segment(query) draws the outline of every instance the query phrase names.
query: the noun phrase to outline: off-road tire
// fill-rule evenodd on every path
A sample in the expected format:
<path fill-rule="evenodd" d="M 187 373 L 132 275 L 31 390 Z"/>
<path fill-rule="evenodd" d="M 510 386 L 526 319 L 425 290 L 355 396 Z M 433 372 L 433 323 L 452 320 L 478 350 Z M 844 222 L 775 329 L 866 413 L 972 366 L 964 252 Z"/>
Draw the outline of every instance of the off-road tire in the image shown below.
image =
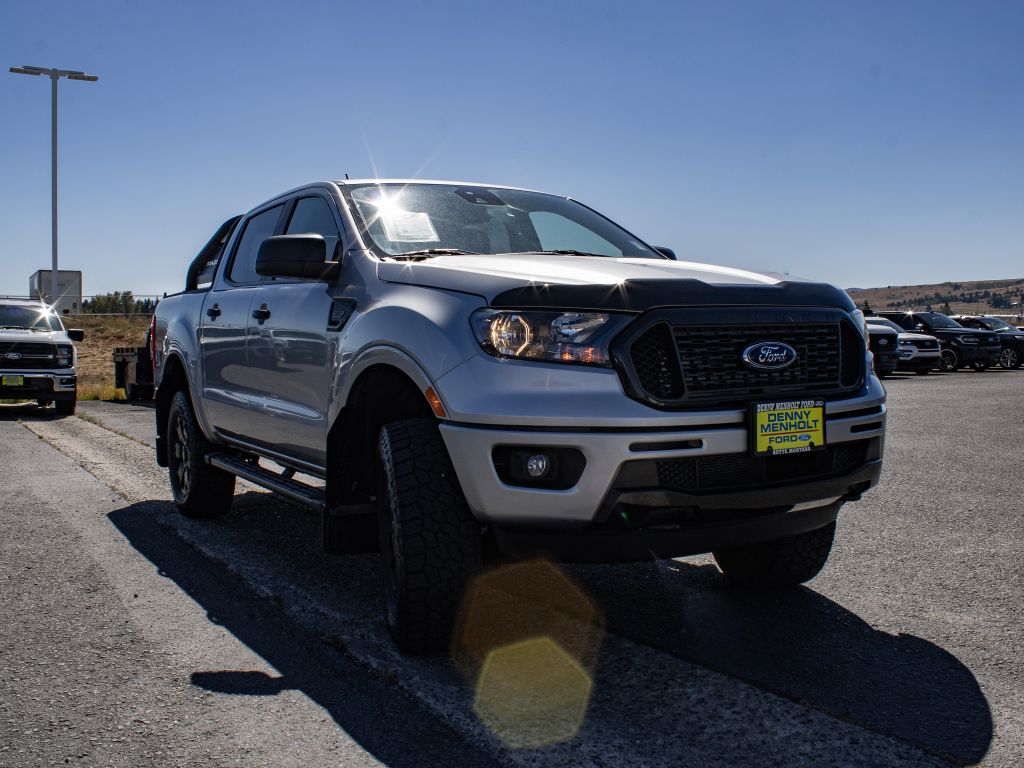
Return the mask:
<path fill-rule="evenodd" d="M 939 369 L 944 372 L 953 372 L 959 369 L 961 366 L 959 355 L 954 349 L 948 348 L 942 349 L 939 364 Z"/>
<path fill-rule="evenodd" d="M 717 564 L 728 581 L 737 586 L 759 588 L 777 588 L 798 585 L 811 579 L 819 573 L 827 562 L 835 535 L 836 525 L 835 520 L 824 527 L 783 539 L 713 552 Z"/>
<path fill-rule="evenodd" d="M 234 494 L 235 476 L 206 464 L 205 457 L 217 449 L 203 435 L 196 421 L 192 406 L 186 392 L 178 391 L 173 397 L 169 411 L 166 432 L 169 479 L 175 503 L 182 514 L 191 518 L 212 518 L 222 516 L 229 511 Z"/>
<path fill-rule="evenodd" d="M 75 414 L 77 403 L 77 397 L 66 400 L 58 400 L 54 403 L 57 414 L 63 416 L 70 416 Z"/>
<path fill-rule="evenodd" d="M 387 423 L 380 431 L 378 446 L 383 488 L 379 514 L 381 559 L 384 583 L 386 621 L 390 634 L 401 651 L 411 654 L 425 654 L 446 651 L 462 596 L 470 579 L 479 569 L 482 557 L 481 527 L 469 510 L 435 420 L 428 418 L 414 418 Z"/>
<path fill-rule="evenodd" d="M 1009 370 L 1014 370 L 1021 367 L 1022 361 L 1020 354 L 1015 349 L 1009 347 L 1002 349 L 998 364 L 1003 368 Z"/>

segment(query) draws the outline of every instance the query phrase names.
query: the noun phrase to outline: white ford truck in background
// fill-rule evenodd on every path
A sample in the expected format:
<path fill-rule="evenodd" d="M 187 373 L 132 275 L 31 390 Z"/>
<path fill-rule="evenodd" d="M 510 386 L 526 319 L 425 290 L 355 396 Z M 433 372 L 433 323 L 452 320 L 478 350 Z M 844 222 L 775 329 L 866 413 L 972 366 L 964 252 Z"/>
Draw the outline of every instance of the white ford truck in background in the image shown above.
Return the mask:
<path fill-rule="evenodd" d="M 539 554 L 572 561 L 632 561 L 712 552 L 729 582 L 750 587 L 792 586 L 814 577 L 827 561 L 840 506 L 861 496 L 880 476 L 886 420 L 885 392 L 872 371 L 863 317 L 843 291 L 828 285 L 676 260 L 572 198 L 485 184 L 370 179 L 315 183 L 278 196 L 224 223 L 188 269 L 185 291 L 160 301 L 154 323 L 157 453 L 182 513 L 196 517 L 223 515 L 230 508 L 236 476 L 319 510 L 328 552 L 358 550 L 370 528 L 378 532 L 384 573 L 386 622 L 397 644 L 408 653 L 444 650 L 461 595 L 488 552 Z"/>

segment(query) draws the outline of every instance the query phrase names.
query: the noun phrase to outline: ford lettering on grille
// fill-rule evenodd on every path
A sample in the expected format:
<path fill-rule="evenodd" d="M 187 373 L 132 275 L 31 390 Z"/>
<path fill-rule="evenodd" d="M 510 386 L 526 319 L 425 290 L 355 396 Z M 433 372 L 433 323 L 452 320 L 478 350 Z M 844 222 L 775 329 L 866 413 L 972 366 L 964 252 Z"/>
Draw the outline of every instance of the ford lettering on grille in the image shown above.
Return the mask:
<path fill-rule="evenodd" d="M 779 370 L 787 368 L 796 361 L 797 354 L 794 348 L 782 342 L 770 341 L 762 341 L 751 345 L 742 351 L 742 359 L 749 367 L 761 370 Z"/>
<path fill-rule="evenodd" d="M 5 359 L 14 360 L 18 360 L 23 357 L 22 353 L 16 352 L 8 352 L 4 354 Z"/>

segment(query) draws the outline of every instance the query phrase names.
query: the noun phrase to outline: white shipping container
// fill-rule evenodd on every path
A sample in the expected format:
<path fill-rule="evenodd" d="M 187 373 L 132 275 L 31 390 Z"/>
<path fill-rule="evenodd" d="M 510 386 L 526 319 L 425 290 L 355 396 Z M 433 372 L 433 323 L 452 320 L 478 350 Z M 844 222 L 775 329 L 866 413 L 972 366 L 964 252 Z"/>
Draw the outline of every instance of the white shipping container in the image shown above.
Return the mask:
<path fill-rule="evenodd" d="M 77 314 L 81 312 L 83 293 L 83 271 L 58 270 L 58 294 L 55 301 L 52 296 L 52 270 L 38 270 L 30 276 L 29 293 L 30 298 L 40 298 L 47 303 L 53 305 L 59 314 Z"/>

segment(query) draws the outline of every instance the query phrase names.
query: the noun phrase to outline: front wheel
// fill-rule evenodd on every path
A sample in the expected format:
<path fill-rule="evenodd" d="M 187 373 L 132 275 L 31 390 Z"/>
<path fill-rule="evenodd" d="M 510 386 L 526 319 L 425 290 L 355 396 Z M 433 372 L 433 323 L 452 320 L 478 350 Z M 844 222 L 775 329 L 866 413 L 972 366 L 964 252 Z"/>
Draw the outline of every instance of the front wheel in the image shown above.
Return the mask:
<path fill-rule="evenodd" d="M 953 348 L 947 348 L 942 350 L 938 368 L 944 372 L 955 372 L 960 366 L 960 362 L 958 353 Z"/>
<path fill-rule="evenodd" d="M 1018 369 L 1021 365 L 1022 362 L 1020 354 L 1015 349 L 1007 347 L 1002 350 L 999 360 L 999 365 L 1005 369 Z"/>
<path fill-rule="evenodd" d="M 391 636 L 401 651 L 414 654 L 434 653 L 446 650 L 460 602 L 469 580 L 479 568 L 482 558 L 482 530 L 469 510 L 436 423 L 432 418 L 417 418 L 392 422 L 382 427 L 378 445 L 384 489 L 379 515 L 380 544 L 384 581 L 386 622 Z"/>
<path fill-rule="evenodd" d="M 235 476 L 206 464 L 206 456 L 215 450 L 214 446 L 205 438 L 197 424 L 190 400 L 184 391 L 178 391 L 173 397 L 169 412 L 166 432 L 168 463 L 170 483 L 175 502 L 181 514 L 193 518 L 211 518 L 221 516 L 229 511 L 234 494 Z"/>
<path fill-rule="evenodd" d="M 837 523 L 833 521 L 824 527 L 786 538 L 713 552 L 716 562 L 729 582 L 741 587 L 772 588 L 792 586 L 808 581 L 817 575 L 827 562 L 833 542 Z"/>

